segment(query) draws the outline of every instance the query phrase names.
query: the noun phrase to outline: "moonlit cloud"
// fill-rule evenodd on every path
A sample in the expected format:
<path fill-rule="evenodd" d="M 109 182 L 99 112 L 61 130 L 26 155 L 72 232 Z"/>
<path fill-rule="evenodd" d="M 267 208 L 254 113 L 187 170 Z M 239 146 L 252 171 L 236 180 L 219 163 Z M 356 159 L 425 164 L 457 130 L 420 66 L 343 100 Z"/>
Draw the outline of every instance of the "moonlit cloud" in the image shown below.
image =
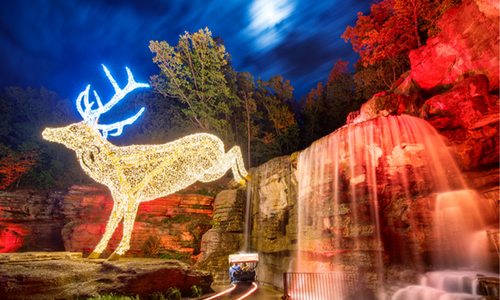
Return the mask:
<path fill-rule="evenodd" d="M 248 34 L 254 37 L 256 46 L 260 50 L 272 47 L 282 42 L 284 36 L 285 26 L 284 22 L 289 15 L 293 12 L 294 6 L 291 0 L 254 0 L 249 10 L 250 19 L 250 23 L 247 29 Z"/>

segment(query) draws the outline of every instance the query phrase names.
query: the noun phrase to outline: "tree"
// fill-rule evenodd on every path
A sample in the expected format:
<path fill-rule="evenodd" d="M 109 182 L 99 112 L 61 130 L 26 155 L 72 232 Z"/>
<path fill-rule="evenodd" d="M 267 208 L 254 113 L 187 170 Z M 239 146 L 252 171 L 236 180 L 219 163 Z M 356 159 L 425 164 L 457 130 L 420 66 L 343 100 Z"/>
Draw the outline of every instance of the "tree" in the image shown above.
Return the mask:
<path fill-rule="evenodd" d="M 256 127 L 253 121 L 252 116 L 256 113 L 257 109 L 256 103 L 254 97 L 255 85 L 253 77 L 250 73 L 246 72 L 242 72 L 237 74 L 237 85 L 238 87 L 237 94 L 243 103 L 243 105 L 245 112 L 244 121 L 245 119 L 245 131 L 247 139 L 247 147 L 246 151 L 247 155 L 247 167 L 250 168 L 251 166 L 251 143 L 256 134 L 256 130 L 251 129 Z"/>
<path fill-rule="evenodd" d="M 394 0 L 384 0 L 371 6 L 370 15 L 364 15 L 360 11 L 358 14 L 358 19 L 354 27 L 348 26 L 342 36 L 346 42 L 350 41 L 355 52 L 359 53 L 360 57 L 360 63 L 365 67 L 387 59 L 391 57 L 407 54 L 410 50 L 416 48 L 418 43 L 411 24 L 408 20 L 395 12 L 394 7 Z"/>
<path fill-rule="evenodd" d="M 13 151 L 4 145 L 0 145 L 0 190 L 4 190 L 16 182 L 19 184 L 21 178 L 26 172 L 30 170 L 32 166 L 36 164 L 36 152 L 32 151 L 28 151 L 19 153 Z"/>
<path fill-rule="evenodd" d="M 181 111 L 194 127 L 207 131 L 215 132 L 224 136 L 233 136 L 228 119 L 234 106 L 239 105 L 235 101 L 227 82 L 223 68 L 228 64 L 229 55 L 223 45 L 216 42 L 212 37 L 212 33 L 206 28 L 192 34 L 187 32 L 179 38 L 178 44 L 174 47 L 163 41 L 151 41 L 149 47 L 154 54 L 153 62 L 157 64 L 160 69 L 160 74 L 151 77 L 153 88 L 167 98 L 179 100 L 184 106 Z"/>
<path fill-rule="evenodd" d="M 339 60 L 334 65 L 330 73 L 326 84 L 319 82 L 307 95 L 303 104 L 302 114 L 304 119 L 303 129 L 304 135 L 303 140 L 309 143 L 321 137 L 326 135 L 344 125 L 349 112 L 359 109 L 360 101 L 355 97 L 354 82 L 353 76 L 348 69 L 348 62 Z"/>
<path fill-rule="evenodd" d="M 293 99 L 293 89 L 289 80 L 285 80 L 282 76 L 274 76 L 268 81 L 258 80 L 255 96 L 258 109 L 263 111 L 263 116 L 259 123 L 261 123 L 260 150 L 262 157 L 268 158 L 279 155 L 289 154 L 297 150 L 299 143 L 299 129 L 296 117 L 291 107 Z"/>
<path fill-rule="evenodd" d="M 419 47 L 425 43 L 428 38 L 437 34 L 437 22 L 443 13 L 450 8 L 458 4 L 461 0 L 447 0 L 443 1 L 429 0 L 384 0 L 372 5 L 369 14 L 358 13 L 358 18 L 354 27 L 348 26 L 342 36 L 346 42 L 350 41 L 355 51 L 361 56 L 357 66 L 356 83 L 357 94 L 367 99 L 382 89 L 387 89 L 398 79 L 400 75 L 408 70 L 410 66 L 408 56 L 410 51 Z"/>

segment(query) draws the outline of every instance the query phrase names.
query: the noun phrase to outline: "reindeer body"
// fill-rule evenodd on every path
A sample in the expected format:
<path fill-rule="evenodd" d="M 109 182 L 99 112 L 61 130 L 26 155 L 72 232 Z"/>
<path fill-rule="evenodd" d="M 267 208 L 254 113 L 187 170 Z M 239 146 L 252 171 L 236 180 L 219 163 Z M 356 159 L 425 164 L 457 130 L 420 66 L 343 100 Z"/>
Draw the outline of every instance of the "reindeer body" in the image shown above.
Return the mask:
<path fill-rule="evenodd" d="M 89 128 L 89 130 L 97 141 L 92 148 L 75 151 L 82 167 L 88 175 L 96 181 L 107 186 L 113 191 L 133 198 L 140 202 L 149 201 L 159 197 L 168 195 L 187 187 L 197 181 L 207 182 L 220 178 L 229 169 L 224 167 L 224 173 L 218 170 L 221 166 L 221 162 L 226 156 L 223 142 L 214 135 L 203 133 L 190 135 L 168 143 L 157 145 L 136 145 L 121 147 L 116 146 L 103 139 L 98 132 Z M 97 172 L 97 165 L 104 166 L 107 172 Z M 239 177 L 239 171 L 237 171 L 237 177 Z"/>
<path fill-rule="evenodd" d="M 92 103 L 88 99 L 89 86 L 78 98 L 77 103 L 78 110 L 85 121 L 58 128 L 46 128 L 42 134 L 44 139 L 63 144 L 70 149 L 74 150 L 83 170 L 93 179 L 109 188 L 113 197 L 114 205 L 103 236 L 89 258 L 97 258 L 103 252 L 118 224 L 123 220 L 123 238 L 109 259 L 116 259 L 128 250 L 133 227 L 139 204 L 143 202 L 166 196 L 182 189 L 197 181 L 208 182 L 221 177 L 231 168 L 236 181 L 245 182 L 242 178 L 247 176 L 240 149 L 236 146 L 225 152 L 223 142 L 216 136 L 205 133 L 193 134 L 165 144 L 157 145 L 134 145 L 122 147 L 116 146 L 106 140 L 108 132 L 121 133 L 123 126 L 131 124 L 142 113 L 143 109 L 133 117 L 111 125 L 97 125 L 98 116 L 108 110 L 125 96 L 128 91 L 146 85 L 135 83 L 128 68 L 129 82 L 124 89 L 120 89 L 114 80 L 110 78 L 118 96 L 112 98 L 108 104 L 103 105 L 95 92 L 99 108 L 91 111 Z M 106 74 L 110 77 L 109 71 L 104 67 Z M 85 110 L 80 106 L 83 99 Z"/>

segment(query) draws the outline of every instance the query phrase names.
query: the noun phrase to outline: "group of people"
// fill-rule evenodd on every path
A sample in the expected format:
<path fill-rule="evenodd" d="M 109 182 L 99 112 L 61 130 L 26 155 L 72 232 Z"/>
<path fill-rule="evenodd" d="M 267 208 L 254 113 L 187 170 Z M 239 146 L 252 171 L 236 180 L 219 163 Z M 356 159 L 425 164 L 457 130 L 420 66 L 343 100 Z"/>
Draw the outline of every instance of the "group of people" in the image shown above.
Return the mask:
<path fill-rule="evenodd" d="M 249 267 L 247 263 L 243 263 L 240 267 L 240 263 L 234 263 L 230 266 L 229 270 L 229 274 L 231 282 L 231 283 L 241 281 L 255 280 L 255 271 Z"/>

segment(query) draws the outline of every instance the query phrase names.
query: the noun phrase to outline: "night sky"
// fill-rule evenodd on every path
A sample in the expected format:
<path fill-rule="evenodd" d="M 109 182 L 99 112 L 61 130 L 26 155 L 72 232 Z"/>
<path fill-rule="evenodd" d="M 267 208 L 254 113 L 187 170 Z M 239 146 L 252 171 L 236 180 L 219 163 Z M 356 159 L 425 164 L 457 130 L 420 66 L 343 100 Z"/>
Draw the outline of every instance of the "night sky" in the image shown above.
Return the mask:
<path fill-rule="evenodd" d="M 358 11 L 367 12 L 371 1 L 366 0 L 354 1 L 259 0 L 247 1 L 219 0 L 166 1 L 154 0 L 121 1 L 73 0 L 32 0 L 28 1 L 2 1 L 0 13 L 0 87 L 13 85 L 38 87 L 43 86 L 58 93 L 63 98 L 75 99 L 79 92 L 89 83 L 99 86 L 105 79 L 100 64 L 105 63 L 119 82 L 125 84 L 126 78 L 124 66 L 129 66 L 138 81 L 147 81 L 151 75 L 158 73 L 158 69 L 152 61 L 153 56 L 148 47 L 150 40 L 164 40 L 173 45 L 177 44 L 179 35 L 186 31 L 193 32 L 208 26 L 214 36 L 223 38 L 236 71 L 247 71 L 265 80 L 279 74 L 290 80 L 295 89 L 295 97 L 299 98 L 309 91 L 318 81 L 326 79 L 331 68 L 338 59 L 348 60 L 352 64 L 359 58 L 352 50 L 351 45 L 343 41 L 340 36 L 348 25 L 354 24 Z"/>

